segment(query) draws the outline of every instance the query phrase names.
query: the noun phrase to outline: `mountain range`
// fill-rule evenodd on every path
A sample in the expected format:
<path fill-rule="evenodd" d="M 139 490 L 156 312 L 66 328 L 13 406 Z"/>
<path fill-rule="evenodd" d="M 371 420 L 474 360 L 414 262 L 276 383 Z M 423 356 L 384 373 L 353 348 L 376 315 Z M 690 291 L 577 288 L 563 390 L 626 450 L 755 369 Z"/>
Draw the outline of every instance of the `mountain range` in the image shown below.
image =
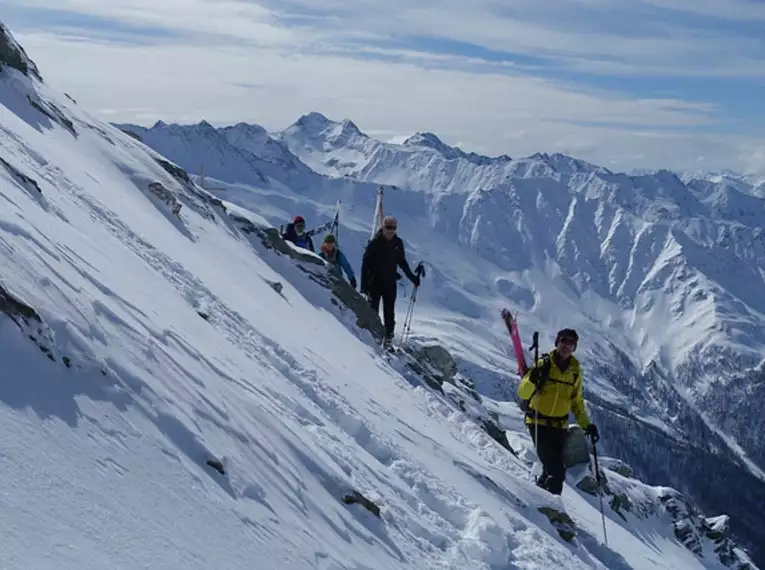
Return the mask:
<path fill-rule="evenodd" d="M 203 166 L 230 199 L 256 209 L 278 226 L 298 211 L 319 223 L 328 219 L 338 198 L 350 213 L 344 246 L 358 263 L 367 237 L 357 221 L 371 219 L 375 196 L 370 184 L 383 187 L 386 212 L 399 216 L 402 235 L 415 256 L 428 260 L 434 271 L 431 289 L 422 293 L 422 326 L 435 334 L 433 322 L 450 322 L 448 345 L 466 370 L 479 371 L 481 389 L 487 396 L 512 400 L 512 390 L 498 375 L 495 348 L 505 340 L 496 314 L 502 305 L 518 311 L 525 331 L 542 330 L 549 340 L 557 329 L 570 325 L 583 332 L 588 400 L 596 406 L 595 417 L 613 434 L 607 450 L 636 466 L 642 478 L 681 489 L 710 510 L 736 513 L 742 534 L 761 527 L 757 505 L 765 500 L 765 446 L 757 436 L 765 427 L 758 410 L 765 404 L 765 330 L 762 326 L 765 309 L 765 202 L 762 183 L 755 178 L 730 173 L 701 175 L 667 171 L 620 173 L 565 155 L 540 153 L 522 158 L 480 156 L 448 145 L 431 133 L 417 133 L 399 144 L 369 138 L 350 120 L 334 121 L 312 111 L 282 131 L 268 134 L 259 126 L 242 124 L 217 129 L 209 125 L 118 125 L 193 173 Z M 209 133 L 209 140 L 195 136 L 200 129 Z"/>
<path fill-rule="evenodd" d="M 0 23 L 0 312 L 0 419 L 5 427 L 0 474 L 5 563 L 12 567 L 103 568 L 355 568 L 730 568 L 753 570 L 762 560 L 763 449 L 761 441 L 763 391 L 761 308 L 763 199 L 754 180 L 705 176 L 688 179 L 667 172 L 619 174 L 563 155 L 481 157 L 447 145 L 428 132 L 397 145 L 373 140 L 350 123 L 310 113 L 279 134 L 252 125 L 107 125 L 46 84 L 38 68 Z M 505 330 L 497 315 L 503 306 L 517 312 L 523 336 L 537 329 L 547 347 L 560 327 L 578 329 L 588 408 L 601 429 L 602 504 L 589 462 L 571 468 L 563 497 L 553 497 L 533 485 L 535 458 L 514 395 L 517 380 Z M 319 257 L 286 244 L 274 229 L 299 212 L 314 226 L 330 220 L 340 203 L 339 243 L 358 270 L 380 187 L 386 213 L 396 214 L 410 261 L 424 260 L 427 271 L 415 307 L 411 338 L 396 356 L 379 354 L 379 321 L 356 290 L 328 274 Z M 398 311 L 400 326 L 409 291 L 402 282 Z"/>

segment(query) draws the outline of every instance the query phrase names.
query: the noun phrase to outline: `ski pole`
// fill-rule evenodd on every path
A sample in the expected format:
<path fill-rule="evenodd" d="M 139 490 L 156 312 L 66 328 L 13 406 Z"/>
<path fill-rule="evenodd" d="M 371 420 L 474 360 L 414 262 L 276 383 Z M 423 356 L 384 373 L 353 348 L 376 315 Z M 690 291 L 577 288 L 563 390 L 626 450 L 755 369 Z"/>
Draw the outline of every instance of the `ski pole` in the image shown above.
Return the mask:
<path fill-rule="evenodd" d="M 600 509 L 602 521 L 604 538 L 605 545 L 608 546 L 608 542 L 603 502 L 603 496 L 602 498 L 603 491 L 601 483 L 601 473 L 600 475 L 598 460 L 596 446 L 594 438 L 591 438 L 593 453 L 596 480 L 598 485 L 598 493 L 600 504 Z"/>
<path fill-rule="evenodd" d="M 414 306 L 416 299 L 417 288 L 413 288 L 409 301 L 404 323 L 401 339 L 399 343 L 399 350 L 403 346 L 407 339 L 409 335 L 411 327 L 411 322 L 413 315 Z"/>
<path fill-rule="evenodd" d="M 413 317 L 414 308 L 416 301 L 418 287 L 413 287 L 413 288 L 406 314 L 402 333 L 402 337 L 398 348 L 401 349 L 401 348 L 409 337 L 411 329 L 411 324 Z M 414 272 L 417 277 L 421 278 L 425 276 L 425 269 L 421 260 L 416 267 Z"/>
<path fill-rule="evenodd" d="M 533 368 L 536 369 L 538 365 L 539 353 L 539 346 L 538 342 L 539 336 L 539 331 L 534 331 L 533 336 L 532 345 L 529 347 L 529 351 L 534 350 L 534 361 Z M 541 463 L 541 458 L 539 458 L 538 429 L 539 424 L 538 415 L 538 407 L 539 399 L 537 396 L 537 405 L 534 410 L 535 414 L 534 439 L 535 450 L 537 451 L 537 455 Z M 530 403 L 538 392 L 539 386 L 536 386 L 531 398 Z"/>

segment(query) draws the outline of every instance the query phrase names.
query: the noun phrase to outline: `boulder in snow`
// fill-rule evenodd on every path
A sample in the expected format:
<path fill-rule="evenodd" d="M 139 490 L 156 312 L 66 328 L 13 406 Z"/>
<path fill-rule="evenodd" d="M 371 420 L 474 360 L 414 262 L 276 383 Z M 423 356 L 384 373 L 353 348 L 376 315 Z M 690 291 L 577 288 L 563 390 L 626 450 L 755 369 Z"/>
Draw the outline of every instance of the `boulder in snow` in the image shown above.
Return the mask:
<path fill-rule="evenodd" d="M 0 285 L 0 314 L 4 313 L 31 339 L 50 360 L 56 361 L 53 348 L 54 344 L 51 332 L 43 321 L 39 314 L 30 306 L 17 298 Z M 72 364 L 70 359 L 67 368 Z"/>
<path fill-rule="evenodd" d="M 278 281 L 274 281 L 266 280 L 266 282 L 273 290 L 279 294 L 281 294 L 283 289 L 283 285 L 282 283 Z"/>
<path fill-rule="evenodd" d="M 360 504 L 369 510 L 373 514 L 378 517 L 380 517 L 380 507 L 356 490 L 355 490 L 344 496 L 343 500 L 345 504 Z"/>
<path fill-rule="evenodd" d="M 566 442 L 564 449 L 564 464 L 568 467 L 581 464 L 588 464 L 590 460 L 589 447 L 588 441 L 583 429 L 577 425 L 573 425 L 569 427 Z"/>
<path fill-rule="evenodd" d="M 573 521 L 567 513 L 550 507 L 541 507 L 537 509 L 547 517 L 562 539 L 569 542 L 576 537 L 576 528 Z"/>
<path fill-rule="evenodd" d="M 420 356 L 442 374 L 444 381 L 451 381 L 457 373 L 457 365 L 452 355 L 445 348 L 438 344 L 430 344 L 420 348 L 418 352 Z"/>

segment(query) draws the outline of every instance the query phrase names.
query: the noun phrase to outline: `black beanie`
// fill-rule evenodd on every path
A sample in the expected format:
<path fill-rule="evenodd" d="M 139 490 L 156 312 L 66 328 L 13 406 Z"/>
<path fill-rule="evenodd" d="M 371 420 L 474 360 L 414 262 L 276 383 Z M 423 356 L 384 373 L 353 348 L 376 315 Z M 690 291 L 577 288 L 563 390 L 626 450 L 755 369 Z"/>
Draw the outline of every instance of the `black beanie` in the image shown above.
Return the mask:
<path fill-rule="evenodd" d="M 555 343 L 556 347 L 559 342 L 561 338 L 568 337 L 573 338 L 577 346 L 579 338 L 577 332 L 573 329 L 566 328 L 559 331 L 556 336 Z"/>

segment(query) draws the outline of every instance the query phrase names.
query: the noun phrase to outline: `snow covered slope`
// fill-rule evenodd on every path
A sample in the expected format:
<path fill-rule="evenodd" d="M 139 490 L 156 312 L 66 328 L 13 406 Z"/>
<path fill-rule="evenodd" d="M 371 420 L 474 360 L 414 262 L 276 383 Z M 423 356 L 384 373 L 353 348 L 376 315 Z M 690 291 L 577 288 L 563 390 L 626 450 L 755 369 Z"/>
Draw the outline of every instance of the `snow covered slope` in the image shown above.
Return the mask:
<path fill-rule="evenodd" d="M 302 163 L 323 171 L 286 189 L 283 174 L 272 182 L 252 185 L 237 166 L 220 170 L 221 196 L 255 210 L 278 226 L 298 212 L 317 225 L 331 218 L 337 198 L 343 199 L 342 246 L 357 268 L 372 216 L 373 182 L 403 185 L 385 188 L 385 210 L 397 214 L 411 260 L 427 259 L 431 272 L 419 300 L 414 326 L 417 333 L 440 338 L 457 357 L 461 367 L 475 375 L 479 393 L 495 398 L 512 399 L 512 386 L 506 383 L 506 335 L 496 315 L 502 305 L 520 311 L 523 330 L 542 330 L 547 343 L 562 326 L 575 326 L 586 340 L 580 347 L 587 365 L 587 398 L 595 406 L 595 417 L 611 434 L 604 444 L 610 452 L 635 465 L 638 474 L 653 482 L 677 487 L 710 510 L 731 512 L 733 527 L 755 547 L 765 541 L 759 506 L 765 501 L 765 445 L 757 435 L 765 428 L 760 410 L 765 403 L 762 356 L 765 346 L 763 291 L 765 284 L 765 200 L 741 189 L 698 187 L 665 170 L 630 177 L 567 156 L 540 154 L 521 159 L 477 157 L 443 145 L 431 135 L 417 135 L 401 146 L 372 140 L 348 121 L 334 122 L 312 112 L 275 137 L 275 143 L 288 145 Z M 158 150 L 173 147 L 161 130 L 123 125 Z M 253 145 L 245 137 L 229 138 L 230 153 L 253 152 L 260 159 L 261 132 Z M 170 158 L 194 172 L 199 168 L 200 149 L 195 156 L 174 153 Z M 189 136 L 198 126 L 173 126 L 173 138 Z M 331 187 L 326 175 L 334 174 L 337 187 Z"/>
<path fill-rule="evenodd" d="M 729 540 L 725 516 L 708 519 L 692 514 L 676 494 L 632 480 L 615 461 L 608 471 L 610 504 L 606 509 L 610 547 L 603 545 L 596 497 L 570 485 L 562 502 L 537 489 L 530 480 L 528 443 L 515 406 L 470 395 L 466 378 L 435 390 L 424 382 L 430 373 L 413 371 L 413 355 L 382 358 L 356 293 L 328 277 L 320 260 L 283 243 L 260 216 L 220 200 L 196 186 L 184 171 L 119 130 L 95 120 L 69 99 L 49 90 L 30 69 L 4 66 L 0 74 L 0 348 L 4 365 L 0 370 L 2 557 L 7 568 L 233 568 L 338 570 L 356 568 L 704 568 L 745 567 L 748 559 Z M 492 414 L 503 421 L 519 453 L 517 458 L 490 436 L 477 418 Z M 10 43 L 5 28 L 0 28 L 0 61 L 7 63 Z M 572 472 L 570 484 L 581 484 L 587 474 Z"/>
<path fill-rule="evenodd" d="M 456 384 L 440 392 L 422 383 L 425 373 L 412 373 L 410 355 L 382 359 L 372 334 L 358 325 L 353 293 L 346 285 L 343 303 L 319 259 L 286 246 L 257 215 L 221 201 L 195 186 L 181 169 L 119 130 L 101 123 L 32 77 L 31 73 L 5 67 L 0 74 L 0 199 L 0 343 L 4 364 L 0 372 L 1 463 L 3 564 L 10 568 L 233 568 L 337 570 L 355 568 L 724 568 L 725 550 L 740 568 L 747 558 L 727 538 L 724 517 L 702 523 L 699 552 L 685 543 L 677 521 L 692 520 L 655 498 L 650 512 L 622 515 L 625 506 L 607 509 L 610 548 L 602 544 L 596 497 L 569 486 L 563 503 L 537 489 L 530 481 L 529 465 L 497 443 L 475 419 L 480 398 L 468 404 Z M 518 431 L 519 411 L 509 406 L 501 416 L 516 428 L 513 440 L 529 443 Z M 616 471 L 608 471 L 613 496 L 627 495 Z"/>

